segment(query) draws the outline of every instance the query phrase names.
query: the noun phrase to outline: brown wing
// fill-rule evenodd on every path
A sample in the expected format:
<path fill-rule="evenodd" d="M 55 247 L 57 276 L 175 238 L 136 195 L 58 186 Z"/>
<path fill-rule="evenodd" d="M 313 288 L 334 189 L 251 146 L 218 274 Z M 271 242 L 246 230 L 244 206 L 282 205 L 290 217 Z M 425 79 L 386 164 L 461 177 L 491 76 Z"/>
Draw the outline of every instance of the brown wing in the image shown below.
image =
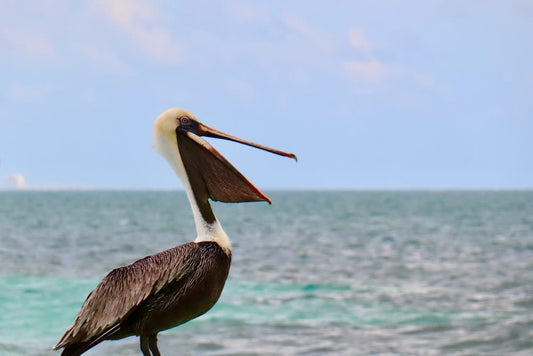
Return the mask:
<path fill-rule="evenodd" d="M 200 259 L 200 251 L 197 244 L 190 242 L 139 260 L 130 265 L 112 270 L 88 296 L 72 326 L 68 329 L 55 347 L 55 349 L 74 343 L 89 341 L 125 319 L 129 315 L 148 297 L 158 292 L 169 283 L 183 278 L 196 268 Z"/>
<path fill-rule="evenodd" d="M 195 195 L 201 199 L 205 199 L 210 198 L 215 201 L 230 202 L 270 201 L 271 200 L 249 181 L 211 145 L 204 139 L 190 132 L 181 132 L 177 131 L 178 146 L 182 160 Z"/>

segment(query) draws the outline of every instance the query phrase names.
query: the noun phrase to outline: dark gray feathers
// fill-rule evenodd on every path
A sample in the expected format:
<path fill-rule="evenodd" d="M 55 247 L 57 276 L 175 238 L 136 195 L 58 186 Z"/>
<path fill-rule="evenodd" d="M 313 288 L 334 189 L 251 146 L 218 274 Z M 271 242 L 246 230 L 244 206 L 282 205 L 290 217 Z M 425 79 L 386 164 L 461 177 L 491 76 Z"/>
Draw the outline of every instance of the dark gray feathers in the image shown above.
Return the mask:
<path fill-rule="evenodd" d="M 88 296 L 72 326 L 68 329 L 54 348 L 57 349 L 71 344 L 91 341 L 123 321 L 144 301 L 150 296 L 156 294 L 163 288 L 172 282 L 181 280 L 193 271 L 197 266 L 200 260 L 201 251 L 196 243 L 190 242 L 139 260 L 129 265 L 112 270 Z"/>

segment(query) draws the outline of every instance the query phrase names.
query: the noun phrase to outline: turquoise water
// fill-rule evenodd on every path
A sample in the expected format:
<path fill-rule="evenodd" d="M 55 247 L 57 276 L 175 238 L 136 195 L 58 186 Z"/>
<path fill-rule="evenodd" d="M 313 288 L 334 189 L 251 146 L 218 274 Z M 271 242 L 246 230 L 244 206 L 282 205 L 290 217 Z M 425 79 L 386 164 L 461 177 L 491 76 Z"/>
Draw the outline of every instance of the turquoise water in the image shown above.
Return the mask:
<path fill-rule="evenodd" d="M 215 212 L 232 241 L 234 256 L 229 278 L 219 303 L 207 314 L 187 324 L 160 334 L 160 350 L 167 355 L 533 355 L 533 191 L 511 192 L 272 192 L 273 204 L 215 204 Z M 184 192 L 89 192 L 0 192 L 0 355 L 59 355 L 51 349 L 75 317 L 86 296 L 110 269 L 195 238 L 192 217 Z M 86 355 L 140 355 L 137 337 L 118 341 L 104 342 Z"/>

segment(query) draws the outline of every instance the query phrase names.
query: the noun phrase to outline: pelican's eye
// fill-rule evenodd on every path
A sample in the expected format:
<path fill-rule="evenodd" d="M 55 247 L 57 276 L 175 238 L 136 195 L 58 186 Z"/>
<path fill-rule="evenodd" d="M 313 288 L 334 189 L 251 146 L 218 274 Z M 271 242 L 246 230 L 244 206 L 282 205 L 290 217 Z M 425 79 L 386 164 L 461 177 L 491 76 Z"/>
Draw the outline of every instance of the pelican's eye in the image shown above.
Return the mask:
<path fill-rule="evenodd" d="M 183 132 L 191 132 L 197 134 L 198 132 L 198 126 L 199 128 L 198 122 L 186 116 L 183 116 L 178 119 L 179 121 L 179 125 L 177 129 Z"/>

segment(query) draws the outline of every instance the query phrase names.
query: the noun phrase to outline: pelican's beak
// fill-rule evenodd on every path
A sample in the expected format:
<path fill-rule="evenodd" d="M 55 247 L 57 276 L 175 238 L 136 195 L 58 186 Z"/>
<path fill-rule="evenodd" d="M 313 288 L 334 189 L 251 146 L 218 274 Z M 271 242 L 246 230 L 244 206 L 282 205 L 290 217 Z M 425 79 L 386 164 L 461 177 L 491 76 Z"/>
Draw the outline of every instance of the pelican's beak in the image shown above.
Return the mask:
<path fill-rule="evenodd" d="M 273 153 L 279 155 L 295 159 L 297 162 L 297 157 L 294 153 L 289 153 L 272 148 L 259 144 L 246 140 L 240 138 L 226 133 L 198 122 L 198 134 L 201 136 L 205 136 L 222 139 L 228 140 L 236 142 L 253 147 Z"/>
<path fill-rule="evenodd" d="M 271 204 L 271 200 L 249 181 L 207 141 L 199 136 L 205 136 L 233 141 L 283 156 L 297 160 L 296 155 L 275 149 L 230 135 L 201 123 L 196 122 L 190 127 L 177 127 L 176 134 L 180 155 L 195 195 L 199 198 L 227 202 L 267 201 Z"/>

